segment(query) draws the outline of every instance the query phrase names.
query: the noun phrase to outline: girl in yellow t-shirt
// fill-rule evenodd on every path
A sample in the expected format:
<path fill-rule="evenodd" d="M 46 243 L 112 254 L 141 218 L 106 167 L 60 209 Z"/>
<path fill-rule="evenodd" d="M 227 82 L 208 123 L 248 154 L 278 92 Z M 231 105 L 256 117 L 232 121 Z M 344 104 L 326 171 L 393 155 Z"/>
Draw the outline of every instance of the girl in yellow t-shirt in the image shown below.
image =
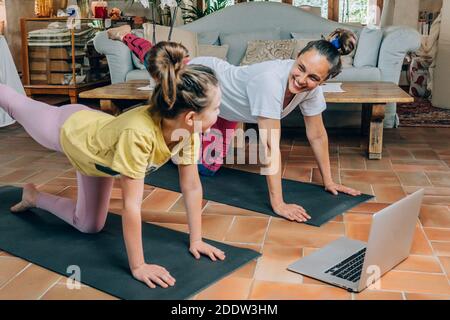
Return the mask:
<path fill-rule="evenodd" d="M 30 183 L 24 187 L 22 201 L 11 208 L 12 212 L 21 212 L 33 207 L 41 208 L 54 214 L 82 232 L 89 233 L 99 232 L 105 224 L 115 175 L 120 176 L 123 198 L 123 232 L 132 276 L 154 289 L 157 285 L 166 288 L 175 284 L 175 280 L 165 268 L 145 262 L 142 245 L 140 212 L 143 195 L 145 174 L 155 170 L 171 158 L 178 163 L 181 187 L 187 209 L 190 233 L 190 252 L 198 259 L 202 253 L 214 260 L 226 258 L 224 252 L 202 241 L 201 228 L 201 213 L 202 189 L 197 169 L 198 142 L 197 131 L 207 131 L 217 120 L 221 96 L 217 78 L 210 68 L 198 65 L 186 65 L 185 60 L 188 56 L 187 48 L 179 44 L 163 41 L 153 47 L 149 56 L 149 71 L 157 83 L 148 106 L 139 107 L 115 117 L 80 105 L 51 106 L 20 95 L 7 86 L 0 85 L 0 106 L 12 117 L 19 122 L 38 143 L 52 150 L 63 152 L 77 170 L 78 196 L 77 201 L 40 192 Z"/>

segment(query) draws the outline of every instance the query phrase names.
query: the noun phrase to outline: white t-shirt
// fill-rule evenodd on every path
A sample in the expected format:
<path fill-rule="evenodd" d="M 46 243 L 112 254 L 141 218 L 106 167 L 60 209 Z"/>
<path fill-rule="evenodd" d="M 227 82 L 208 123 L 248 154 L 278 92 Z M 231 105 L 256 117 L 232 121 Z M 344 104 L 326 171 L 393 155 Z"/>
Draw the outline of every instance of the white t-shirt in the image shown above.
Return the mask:
<path fill-rule="evenodd" d="M 295 96 L 287 107 L 283 109 L 283 102 L 289 74 L 295 60 L 276 60 L 264 62 L 247 66 L 234 66 L 223 60 L 213 57 L 198 57 L 191 60 L 188 64 L 199 64 L 207 66 L 214 70 L 220 82 L 220 86 L 222 91 L 222 103 L 220 107 L 220 117 L 230 121 L 235 121 L 249 123 L 257 123 L 258 116 L 273 119 L 282 119 L 299 106 L 301 111 L 304 116 L 313 116 L 322 113 L 326 108 L 326 103 L 320 86 L 310 91 L 300 93 Z"/>

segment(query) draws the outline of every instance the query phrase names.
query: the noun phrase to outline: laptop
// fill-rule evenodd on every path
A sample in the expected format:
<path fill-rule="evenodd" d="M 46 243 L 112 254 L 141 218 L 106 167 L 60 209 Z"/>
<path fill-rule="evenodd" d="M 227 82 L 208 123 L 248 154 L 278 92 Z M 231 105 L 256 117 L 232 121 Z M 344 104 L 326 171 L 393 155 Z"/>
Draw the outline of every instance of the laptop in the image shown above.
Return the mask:
<path fill-rule="evenodd" d="M 288 270 L 346 289 L 351 292 L 360 292 L 377 281 L 383 274 L 389 271 L 409 256 L 421 204 L 425 191 L 422 189 L 393 204 L 374 214 L 371 228 L 368 243 L 343 237 L 335 241 L 323 248 L 289 265 Z"/>

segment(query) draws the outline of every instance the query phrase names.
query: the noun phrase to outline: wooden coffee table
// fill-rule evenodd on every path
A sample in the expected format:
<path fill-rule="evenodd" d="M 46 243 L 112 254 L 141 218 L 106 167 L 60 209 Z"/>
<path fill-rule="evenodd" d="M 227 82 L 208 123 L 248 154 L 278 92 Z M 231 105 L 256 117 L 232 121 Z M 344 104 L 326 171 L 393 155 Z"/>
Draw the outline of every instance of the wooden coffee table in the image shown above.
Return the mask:
<path fill-rule="evenodd" d="M 345 82 L 341 85 L 345 93 L 325 93 L 325 98 L 327 103 L 352 104 L 363 104 L 362 112 L 361 131 L 363 135 L 368 135 L 369 139 L 368 148 L 368 155 L 369 159 L 382 159 L 383 125 L 385 114 L 385 107 L 387 103 L 409 103 L 415 100 L 395 84 L 386 82 Z M 150 98 L 151 91 L 145 91 L 137 90 L 137 88 L 147 86 L 149 82 L 147 81 L 136 80 L 125 83 L 114 84 L 109 86 L 98 88 L 80 93 L 80 98 L 85 98 L 100 99 L 100 105 L 102 110 L 109 113 L 116 114 L 120 112 L 117 101 L 124 100 L 146 101 Z"/>
<path fill-rule="evenodd" d="M 362 110 L 361 133 L 369 136 L 368 147 L 368 159 L 382 159 L 383 128 L 385 113 L 385 108 L 387 103 L 409 103 L 414 102 L 414 98 L 409 95 L 394 83 L 382 82 L 345 82 L 341 85 L 345 93 L 324 93 L 327 104 L 328 103 L 362 104 Z"/>
<path fill-rule="evenodd" d="M 138 88 L 148 86 L 150 81 L 137 80 L 133 80 L 125 83 L 119 83 L 106 86 L 83 92 L 79 94 L 79 98 L 100 99 L 100 106 L 102 111 L 113 114 L 117 114 L 121 112 L 121 109 L 119 105 L 120 100 L 132 100 L 138 102 L 140 102 L 148 100 L 152 91 L 146 91 L 138 90 Z"/>

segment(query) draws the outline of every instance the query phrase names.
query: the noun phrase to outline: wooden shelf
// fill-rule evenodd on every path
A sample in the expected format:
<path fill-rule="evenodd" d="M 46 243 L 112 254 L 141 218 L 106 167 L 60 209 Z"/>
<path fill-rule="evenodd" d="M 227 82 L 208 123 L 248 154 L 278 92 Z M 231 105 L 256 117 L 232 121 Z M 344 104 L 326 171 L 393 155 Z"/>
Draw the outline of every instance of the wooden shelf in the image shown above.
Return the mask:
<path fill-rule="evenodd" d="M 67 21 L 67 18 L 58 18 L 24 18 L 20 19 L 22 43 L 22 51 L 23 81 L 26 93 L 30 96 L 40 94 L 54 94 L 69 95 L 72 103 L 76 103 L 78 95 L 80 92 L 111 83 L 109 77 L 105 77 L 108 73 L 109 69 L 102 64 L 101 60 L 107 57 L 96 52 L 92 45 L 88 45 L 86 50 L 79 49 L 85 47 L 91 37 L 83 39 L 86 43 L 82 45 L 76 44 L 77 36 L 74 29 L 71 32 L 70 41 L 72 45 L 63 45 L 49 47 L 45 45 L 36 45 L 35 38 L 32 46 L 28 44 L 28 28 L 27 24 L 31 22 L 34 26 L 38 26 L 35 22 L 42 22 L 44 29 L 49 23 L 57 21 Z M 75 79 L 80 76 L 85 76 L 84 82 L 79 84 L 62 84 Z M 65 37 L 55 38 L 63 43 L 67 42 L 67 34 Z M 96 20 L 103 20 L 101 19 L 81 19 L 81 23 Z M 86 57 L 90 63 L 83 64 Z M 49 39 L 44 37 L 43 43 Z"/>

